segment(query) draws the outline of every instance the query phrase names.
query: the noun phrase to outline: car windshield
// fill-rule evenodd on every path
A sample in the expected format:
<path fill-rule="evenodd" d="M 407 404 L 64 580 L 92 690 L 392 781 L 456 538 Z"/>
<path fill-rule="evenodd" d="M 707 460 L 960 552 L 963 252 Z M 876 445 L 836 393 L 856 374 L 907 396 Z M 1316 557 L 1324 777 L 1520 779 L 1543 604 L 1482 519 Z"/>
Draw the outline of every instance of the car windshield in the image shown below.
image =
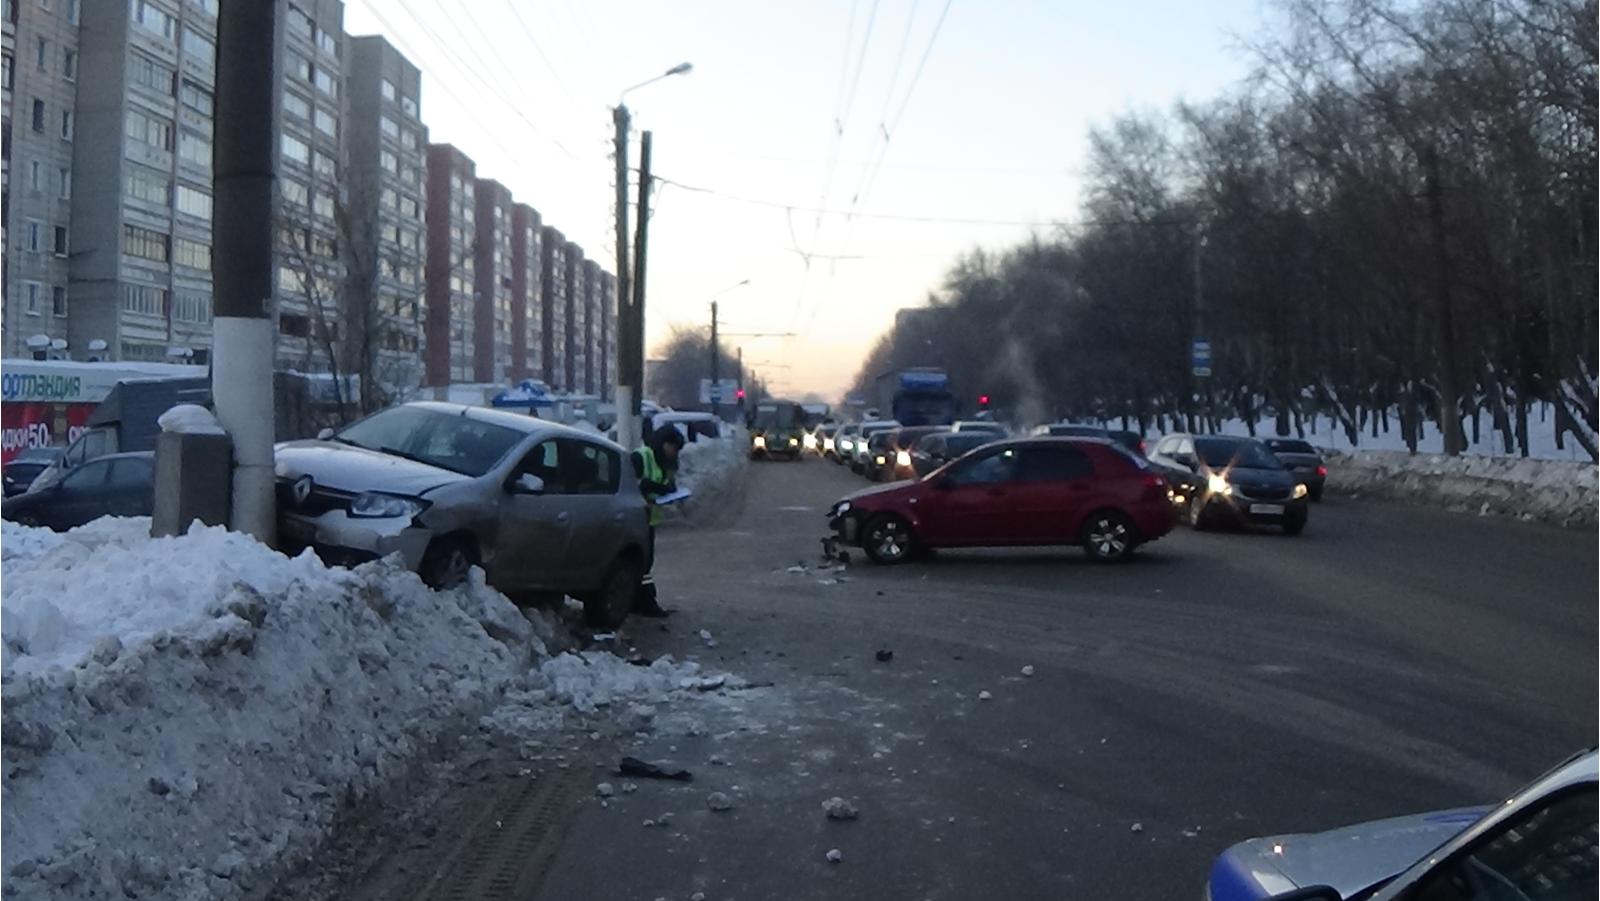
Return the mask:
<path fill-rule="evenodd" d="M 1274 452 L 1297 454 L 1316 454 L 1315 450 L 1309 443 L 1300 440 L 1280 439 L 1267 439 L 1266 444 Z"/>
<path fill-rule="evenodd" d="M 1250 440 L 1208 439 L 1195 439 L 1196 454 L 1207 467 L 1215 469 L 1238 467 L 1252 469 L 1280 470 L 1284 468 L 1279 460 L 1259 442 Z"/>
<path fill-rule="evenodd" d="M 388 409 L 351 425 L 337 434 L 337 441 L 401 457 L 474 477 L 484 475 L 526 436 L 522 431 L 469 418 L 460 414 L 413 406 L 402 406 Z"/>
<path fill-rule="evenodd" d="M 797 422 L 797 408 L 788 404 L 762 404 L 757 407 L 753 423 L 754 427 L 758 429 L 772 429 L 781 430 L 791 428 Z"/>
<path fill-rule="evenodd" d="M 22 450 L 13 460 L 12 464 L 19 463 L 41 465 L 49 465 L 61 452 L 61 448 L 55 447 L 33 447 Z"/>

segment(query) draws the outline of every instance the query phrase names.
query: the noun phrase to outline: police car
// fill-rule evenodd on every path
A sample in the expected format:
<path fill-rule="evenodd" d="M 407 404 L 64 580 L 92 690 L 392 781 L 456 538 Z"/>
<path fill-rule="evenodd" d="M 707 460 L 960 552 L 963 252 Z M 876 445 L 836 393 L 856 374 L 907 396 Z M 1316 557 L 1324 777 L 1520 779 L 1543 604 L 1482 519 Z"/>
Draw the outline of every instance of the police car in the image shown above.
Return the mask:
<path fill-rule="evenodd" d="M 1499 804 L 1487 807 L 1464 808 L 1375 821 L 1312 834 L 1294 834 L 1251 839 L 1229 848 L 1214 862 L 1203 897 L 1212 901 L 1485 901 L 1591 901 L 1597 894 L 1597 755 L 1594 749 L 1575 755 Z"/>

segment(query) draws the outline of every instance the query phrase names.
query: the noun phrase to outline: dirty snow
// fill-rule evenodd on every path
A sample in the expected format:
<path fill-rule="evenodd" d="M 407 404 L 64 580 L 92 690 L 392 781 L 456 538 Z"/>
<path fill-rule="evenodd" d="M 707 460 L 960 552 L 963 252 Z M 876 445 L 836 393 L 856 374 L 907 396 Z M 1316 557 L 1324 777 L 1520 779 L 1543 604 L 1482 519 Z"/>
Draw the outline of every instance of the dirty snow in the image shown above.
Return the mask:
<path fill-rule="evenodd" d="M 159 416 L 157 421 L 160 431 L 187 434 L 220 435 L 227 434 L 211 411 L 202 406 L 194 404 L 179 404 L 170 408 Z"/>
<path fill-rule="evenodd" d="M 741 428 L 733 427 L 723 437 L 712 439 L 703 437 L 684 446 L 679 453 L 679 465 L 676 481 L 679 487 L 692 492 L 692 497 L 666 508 L 668 517 L 681 516 L 693 517 L 697 510 L 714 508 L 734 486 L 738 475 L 748 463 L 748 434 Z"/>
<path fill-rule="evenodd" d="M 1561 525 L 1594 525 L 1600 493 L 1597 489 L 1597 466 L 1589 462 L 1474 456 L 1450 456 L 1384 451 L 1329 454 L 1329 489 L 1338 493 L 1417 503 L 1481 515 L 1508 515 Z"/>

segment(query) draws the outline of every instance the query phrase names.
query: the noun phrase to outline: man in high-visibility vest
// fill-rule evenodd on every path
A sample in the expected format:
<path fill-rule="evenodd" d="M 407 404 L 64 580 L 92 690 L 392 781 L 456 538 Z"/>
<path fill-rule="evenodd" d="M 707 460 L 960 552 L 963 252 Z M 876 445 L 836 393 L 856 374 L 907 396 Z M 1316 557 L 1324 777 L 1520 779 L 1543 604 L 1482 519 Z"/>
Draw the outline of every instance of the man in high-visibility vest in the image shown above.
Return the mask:
<path fill-rule="evenodd" d="M 635 472 L 639 474 L 641 490 L 649 506 L 649 541 L 644 574 L 634 603 L 634 613 L 649 617 L 664 617 L 671 613 L 659 605 L 653 574 L 656 528 L 663 519 L 663 511 L 655 502 L 656 498 L 677 491 L 675 480 L 678 463 L 678 454 L 684 443 L 683 435 L 673 425 L 664 425 L 650 433 L 645 445 L 634 451 L 632 455 Z"/>

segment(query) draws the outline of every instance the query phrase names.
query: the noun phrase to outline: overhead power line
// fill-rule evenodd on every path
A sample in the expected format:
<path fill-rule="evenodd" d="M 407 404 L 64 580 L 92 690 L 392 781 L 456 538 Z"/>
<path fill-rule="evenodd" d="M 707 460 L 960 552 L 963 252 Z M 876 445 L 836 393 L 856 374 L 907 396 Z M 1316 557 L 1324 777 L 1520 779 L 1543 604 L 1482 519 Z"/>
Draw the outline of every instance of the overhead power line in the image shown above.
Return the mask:
<path fill-rule="evenodd" d="M 954 224 L 996 226 L 1053 226 L 1066 224 L 1065 218 L 1046 220 L 991 219 L 983 218 L 861 212 L 800 205 L 767 199 L 749 197 L 700 186 L 692 185 L 662 176 L 652 174 L 657 181 L 688 191 L 713 196 L 730 201 L 821 216 L 854 217 L 873 220 L 933 224 Z"/>

